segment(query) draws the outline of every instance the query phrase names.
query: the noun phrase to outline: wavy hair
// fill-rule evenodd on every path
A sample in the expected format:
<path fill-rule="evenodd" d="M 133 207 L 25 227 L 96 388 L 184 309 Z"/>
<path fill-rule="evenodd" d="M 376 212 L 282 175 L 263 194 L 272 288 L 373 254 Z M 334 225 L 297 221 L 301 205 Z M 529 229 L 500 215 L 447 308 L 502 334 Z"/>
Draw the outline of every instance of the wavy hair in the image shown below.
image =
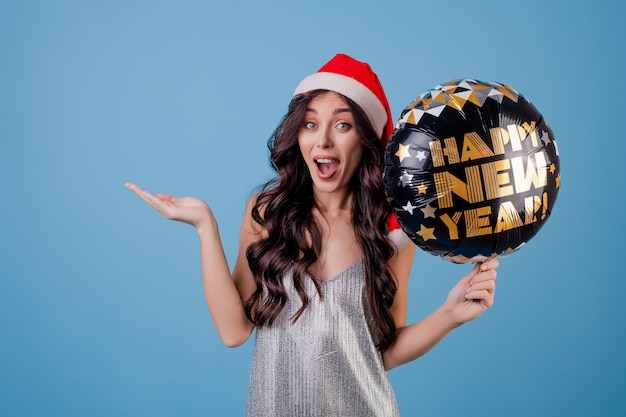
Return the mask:
<path fill-rule="evenodd" d="M 267 237 L 252 244 L 247 248 L 246 256 L 257 286 L 256 290 L 245 303 L 246 316 L 258 327 L 271 325 L 287 302 L 287 293 L 282 281 L 284 272 L 293 266 L 293 283 L 302 304 L 300 308 L 292 318 L 293 322 L 297 321 L 311 301 L 306 293 L 303 280 L 307 269 L 317 260 L 321 250 L 321 232 L 313 216 L 313 209 L 315 204 L 311 177 L 298 145 L 298 135 L 303 123 L 308 102 L 314 97 L 328 90 L 316 90 L 293 97 L 287 112 L 269 140 L 270 164 L 278 175 L 264 185 L 252 210 L 252 218 L 267 231 Z M 366 279 L 365 284 L 368 302 L 376 324 L 376 346 L 382 353 L 395 341 L 396 329 L 390 310 L 398 285 L 386 264 L 393 254 L 393 248 L 387 238 L 386 219 L 391 210 L 385 196 L 382 174 L 384 167 L 384 146 L 364 112 L 354 101 L 342 96 L 352 113 L 363 148 L 362 160 L 352 179 L 352 223 L 363 254 Z M 313 280 L 319 294 L 323 297 L 320 284 Z"/>

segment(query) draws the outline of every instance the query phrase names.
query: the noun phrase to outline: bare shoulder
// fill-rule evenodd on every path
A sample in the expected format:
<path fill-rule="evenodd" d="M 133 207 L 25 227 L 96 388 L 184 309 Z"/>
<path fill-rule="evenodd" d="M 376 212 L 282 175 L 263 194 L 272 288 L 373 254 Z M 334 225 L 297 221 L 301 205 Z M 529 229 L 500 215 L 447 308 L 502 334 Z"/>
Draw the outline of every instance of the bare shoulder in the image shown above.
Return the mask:
<path fill-rule="evenodd" d="M 242 239 L 246 240 L 250 239 L 252 241 L 266 237 L 266 232 L 262 225 L 257 222 L 253 216 L 252 211 L 256 204 L 260 194 L 258 193 L 250 197 L 247 202 L 241 227 Z M 265 206 L 263 205 L 258 208 L 258 214 L 263 219 Z M 245 239 L 244 234 L 250 235 Z"/>
<path fill-rule="evenodd" d="M 394 254 L 388 262 L 388 264 L 397 280 L 407 280 L 413 263 L 416 250 L 416 245 L 410 240 L 400 248 L 395 250 Z"/>

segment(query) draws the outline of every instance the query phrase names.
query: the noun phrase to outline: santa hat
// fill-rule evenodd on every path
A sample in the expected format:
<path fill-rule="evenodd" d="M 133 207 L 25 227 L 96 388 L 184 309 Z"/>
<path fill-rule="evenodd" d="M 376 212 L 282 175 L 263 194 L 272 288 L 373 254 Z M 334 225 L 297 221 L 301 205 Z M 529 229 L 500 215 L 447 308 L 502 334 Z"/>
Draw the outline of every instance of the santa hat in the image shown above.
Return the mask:
<path fill-rule="evenodd" d="M 303 93 L 314 90 L 321 89 L 337 92 L 349 98 L 355 102 L 364 110 L 374 129 L 385 144 L 394 130 L 390 107 L 379 79 L 368 64 L 357 60 L 345 54 L 337 54 L 314 74 L 310 75 L 300 82 L 294 92 L 294 96 Z"/>
<path fill-rule="evenodd" d="M 386 144 L 393 132 L 394 128 L 391 112 L 384 90 L 377 76 L 368 64 L 357 60 L 345 54 L 337 54 L 315 73 L 308 76 L 299 83 L 294 92 L 294 96 L 314 90 L 322 89 L 337 92 L 351 99 L 362 108 L 382 141 Z M 390 231 L 389 236 L 398 249 L 404 247 L 408 241 L 407 235 L 401 229 L 393 213 L 386 219 Z"/>

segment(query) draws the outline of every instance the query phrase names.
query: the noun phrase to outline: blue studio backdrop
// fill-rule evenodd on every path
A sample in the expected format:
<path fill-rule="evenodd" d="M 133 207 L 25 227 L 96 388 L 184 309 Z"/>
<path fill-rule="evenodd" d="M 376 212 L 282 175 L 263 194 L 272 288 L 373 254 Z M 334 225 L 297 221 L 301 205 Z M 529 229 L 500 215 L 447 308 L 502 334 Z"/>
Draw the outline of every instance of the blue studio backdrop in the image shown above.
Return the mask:
<path fill-rule="evenodd" d="M 521 250 L 501 260 L 495 305 L 477 320 L 460 327 L 423 358 L 389 372 L 403 416 L 626 416 L 626 331 L 623 298 L 626 288 L 621 261 L 626 230 L 622 204 L 625 153 L 621 85 L 625 68 L 624 2 L 612 1 L 393 1 L 365 3 L 361 1 L 156 1 L 0 0 L 0 416 L 242 416 L 245 408 L 253 339 L 237 349 L 226 348 L 218 339 L 203 298 L 197 235 L 190 226 L 166 221 L 123 187 L 130 180 L 152 191 L 205 198 L 216 214 L 229 263 L 234 264 L 240 223 L 246 199 L 271 176 L 266 141 L 281 118 L 297 83 L 340 51 L 370 63 L 382 80 L 395 118 L 420 93 L 446 81 L 466 77 L 505 83 L 526 96 L 547 119 L 559 145 L 562 181 L 553 214 L 537 235 Z M 469 268 L 418 251 L 410 279 L 408 322 L 418 321 L 441 304 L 450 288 Z"/>

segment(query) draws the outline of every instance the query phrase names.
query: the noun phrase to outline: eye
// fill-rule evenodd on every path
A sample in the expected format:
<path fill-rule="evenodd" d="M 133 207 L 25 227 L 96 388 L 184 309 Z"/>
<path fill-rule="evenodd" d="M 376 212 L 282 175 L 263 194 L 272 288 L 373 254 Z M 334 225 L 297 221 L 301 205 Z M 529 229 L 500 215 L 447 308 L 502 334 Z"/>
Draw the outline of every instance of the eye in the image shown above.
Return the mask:
<path fill-rule="evenodd" d="M 304 127 L 306 129 L 315 129 L 317 126 L 317 124 L 313 122 L 309 121 L 310 122 L 305 122 Z"/>
<path fill-rule="evenodd" d="M 346 122 L 340 122 L 337 124 L 337 128 L 343 130 L 349 130 L 352 126 L 352 125 Z"/>

